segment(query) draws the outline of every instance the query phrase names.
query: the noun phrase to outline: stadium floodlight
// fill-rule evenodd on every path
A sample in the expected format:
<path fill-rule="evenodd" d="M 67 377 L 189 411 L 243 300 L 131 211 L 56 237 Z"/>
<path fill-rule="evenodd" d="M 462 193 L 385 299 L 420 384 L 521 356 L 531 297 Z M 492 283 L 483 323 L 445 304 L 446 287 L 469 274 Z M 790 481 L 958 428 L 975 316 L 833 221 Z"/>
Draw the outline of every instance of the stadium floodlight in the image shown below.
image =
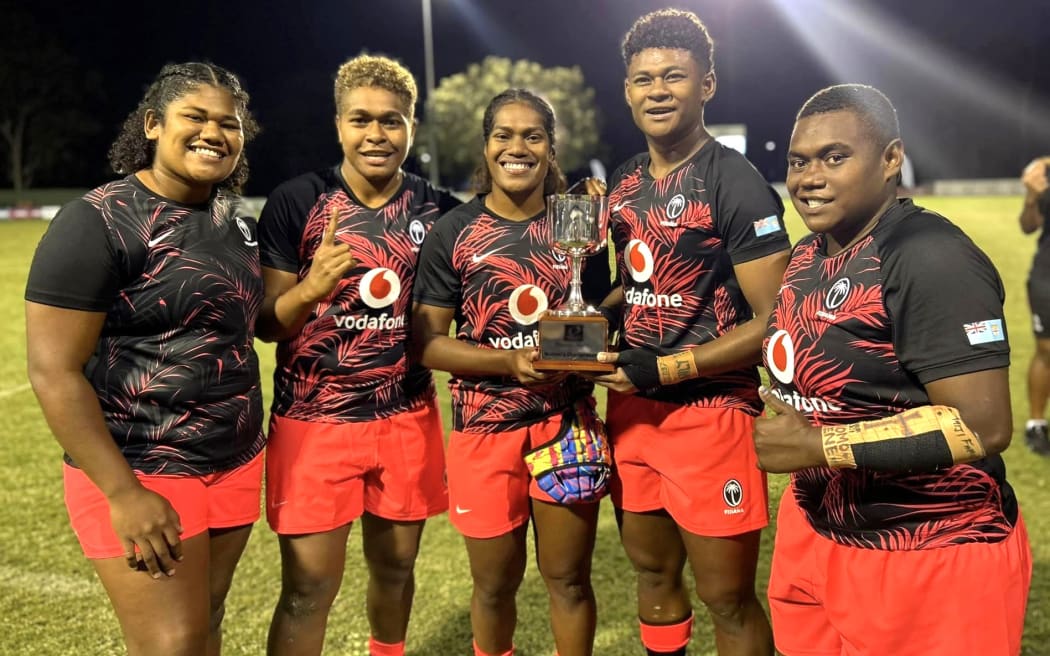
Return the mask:
<path fill-rule="evenodd" d="M 421 0 L 422 6 L 424 51 L 425 65 L 425 86 L 426 94 L 425 103 L 431 100 L 435 86 L 435 78 L 431 5 L 430 0 Z M 436 137 L 434 130 L 428 130 L 428 156 L 427 161 L 430 183 L 436 186 L 439 184 L 439 170 Z"/>

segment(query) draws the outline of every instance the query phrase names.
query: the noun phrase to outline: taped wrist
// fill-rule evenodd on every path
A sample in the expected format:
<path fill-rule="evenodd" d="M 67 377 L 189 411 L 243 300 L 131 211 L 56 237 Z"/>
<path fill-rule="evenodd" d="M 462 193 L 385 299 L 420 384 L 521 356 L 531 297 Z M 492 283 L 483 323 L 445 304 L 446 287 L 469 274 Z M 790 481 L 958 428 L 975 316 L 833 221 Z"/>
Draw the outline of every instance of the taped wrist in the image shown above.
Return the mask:
<path fill-rule="evenodd" d="M 978 437 L 964 424 L 956 408 L 936 405 L 918 407 L 887 418 L 844 425 L 822 427 L 821 432 L 824 455 L 828 466 L 835 468 L 865 468 L 884 471 L 926 471 L 980 459 L 987 454 Z"/>
<path fill-rule="evenodd" d="M 656 363 L 661 385 L 669 385 L 698 377 L 699 373 L 691 351 L 684 352 L 657 358 Z"/>

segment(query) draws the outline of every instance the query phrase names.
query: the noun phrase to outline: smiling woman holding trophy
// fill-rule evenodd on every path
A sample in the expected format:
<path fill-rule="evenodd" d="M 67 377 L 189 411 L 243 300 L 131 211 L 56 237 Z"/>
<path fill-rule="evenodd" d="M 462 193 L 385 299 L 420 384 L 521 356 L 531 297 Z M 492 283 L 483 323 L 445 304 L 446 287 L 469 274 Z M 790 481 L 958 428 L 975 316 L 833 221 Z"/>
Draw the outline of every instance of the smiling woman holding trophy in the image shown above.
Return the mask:
<path fill-rule="evenodd" d="M 509 89 L 492 99 L 483 117 L 483 162 L 476 174 L 477 198 L 442 216 L 423 244 L 414 291 L 415 304 L 412 329 L 415 351 L 425 367 L 452 372 L 453 426 L 446 452 L 452 523 L 465 537 L 473 580 L 471 611 L 475 655 L 511 655 L 516 617 L 515 596 L 525 571 L 527 525 L 534 520 L 539 568 L 550 595 L 551 626 L 560 656 L 591 655 L 597 614 L 590 576 L 599 500 L 605 493 L 610 459 L 602 425 L 594 413 L 593 384 L 573 375 L 537 371 L 540 319 L 548 309 L 569 302 L 580 308 L 603 298 L 610 288 L 608 258 L 601 256 L 582 261 L 574 255 L 605 239 L 603 235 L 554 248 L 546 197 L 564 191 L 565 181 L 554 158 L 555 118 L 550 104 L 525 89 Z M 585 181 L 589 195 L 600 198 L 605 188 L 599 181 Z M 576 221 L 600 219 L 580 210 Z M 566 328 L 561 335 L 572 337 L 576 328 Z M 455 338 L 447 336 L 455 319 Z"/>

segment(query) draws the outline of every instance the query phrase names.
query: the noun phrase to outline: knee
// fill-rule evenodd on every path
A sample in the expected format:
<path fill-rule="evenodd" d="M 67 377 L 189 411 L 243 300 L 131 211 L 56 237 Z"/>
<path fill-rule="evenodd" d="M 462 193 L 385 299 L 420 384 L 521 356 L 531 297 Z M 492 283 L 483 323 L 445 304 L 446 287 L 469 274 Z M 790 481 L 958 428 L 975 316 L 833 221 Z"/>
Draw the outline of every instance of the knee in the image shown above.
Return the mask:
<path fill-rule="evenodd" d="M 719 624 L 741 625 L 749 609 L 753 604 L 758 604 L 757 598 L 753 589 L 713 589 L 705 590 L 698 588 L 697 593 L 712 618 Z"/>
<path fill-rule="evenodd" d="M 337 594 L 341 583 L 340 579 L 328 578 L 306 579 L 301 578 L 293 580 L 286 580 L 282 588 L 282 592 L 279 604 L 281 610 L 288 615 L 294 617 L 306 617 L 320 612 L 327 613 Z"/>
<path fill-rule="evenodd" d="M 206 652 L 209 634 L 207 626 L 198 626 L 158 623 L 150 632 L 148 638 L 138 643 L 133 640 L 127 640 L 128 651 L 129 655 L 186 656 L 197 656 Z"/>
<path fill-rule="evenodd" d="M 369 572 L 372 579 L 382 584 L 397 585 L 403 585 L 413 578 L 416 550 L 410 552 L 400 553 L 389 553 L 379 557 L 368 559 Z"/>
<path fill-rule="evenodd" d="M 521 582 L 521 577 L 507 577 L 503 578 L 491 577 L 474 577 L 473 592 L 476 602 L 486 607 L 500 607 L 513 601 Z"/>
<path fill-rule="evenodd" d="M 582 567 L 563 566 L 559 567 L 541 565 L 539 569 L 551 597 L 568 604 L 575 604 L 587 599 L 592 595 L 590 577 L 588 570 Z"/>
<path fill-rule="evenodd" d="M 667 589 L 676 589 L 682 587 L 682 564 L 678 564 L 662 561 L 644 554 L 635 554 L 630 556 L 634 568 L 637 576 L 637 583 L 640 591 Z"/>

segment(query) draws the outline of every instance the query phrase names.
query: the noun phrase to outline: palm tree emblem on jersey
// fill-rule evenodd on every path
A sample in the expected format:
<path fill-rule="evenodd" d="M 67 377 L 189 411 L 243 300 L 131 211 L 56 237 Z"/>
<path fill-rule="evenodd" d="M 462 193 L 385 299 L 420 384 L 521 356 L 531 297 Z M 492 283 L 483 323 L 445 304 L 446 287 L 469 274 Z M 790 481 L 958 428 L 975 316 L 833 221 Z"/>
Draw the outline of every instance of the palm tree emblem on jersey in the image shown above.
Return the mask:
<path fill-rule="evenodd" d="M 731 507 L 737 507 L 742 503 L 743 492 L 741 484 L 735 479 L 730 479 L 724 484 L 723 491 L 723 498 L 726 504 Z"/>

